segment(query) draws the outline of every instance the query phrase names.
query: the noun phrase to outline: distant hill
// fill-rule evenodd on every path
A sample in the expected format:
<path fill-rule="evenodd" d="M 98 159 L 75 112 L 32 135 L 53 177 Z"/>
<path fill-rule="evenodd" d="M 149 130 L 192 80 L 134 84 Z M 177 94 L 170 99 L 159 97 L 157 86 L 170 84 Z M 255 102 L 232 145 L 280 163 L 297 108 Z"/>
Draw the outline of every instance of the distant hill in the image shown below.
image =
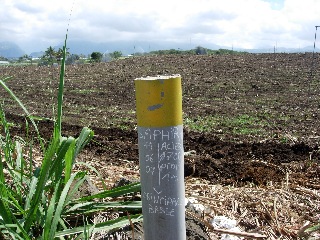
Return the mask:
<path fill-rule="evenodd" d="M 28 55 L 31 56 L 33 58 L 39 58 L 43 56 L 44 55 L 44 51 L 39 51 L 41 52 L 33 52 Z"/>
<path fill-rule="evenodd" d="M 0 42 L 0 56 L 7 58 L 17 58 L 23 56 L 25 53 L 18 45 L 12 42 L 4 41 L 5 42 Z"/>

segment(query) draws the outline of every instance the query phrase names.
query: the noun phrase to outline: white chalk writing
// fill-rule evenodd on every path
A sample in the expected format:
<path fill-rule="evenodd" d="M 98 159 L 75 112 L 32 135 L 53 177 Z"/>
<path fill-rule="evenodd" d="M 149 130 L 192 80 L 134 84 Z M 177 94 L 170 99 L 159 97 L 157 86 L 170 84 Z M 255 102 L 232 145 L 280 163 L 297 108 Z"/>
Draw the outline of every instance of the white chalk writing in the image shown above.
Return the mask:
<path fill-rule="evenodd" d="M 181 174 L 181 169 L 183 162 L 183 144 L 182 127 L 166 127 L 164 128 L 143 128 L 143 131 L 139 130 L 139 146 L 143 146 L 143 150 L 139 149 L 141 170 L 148 180 L 152 182 L 157 188 L 145 189 L 142 193 L 142 197 L 144 201 L 147 201 L 148 205 L 148 212 L 152 214 L 164 214 L 168 216 L 175 216 L 175 208 L 179 206 L 184 206 L 184 201 L 177 196 L 175 192 L 168 195 L 168 191 L 162 191 L 162 188 L 175 184 L 184 180 L 179 178 Z"/>

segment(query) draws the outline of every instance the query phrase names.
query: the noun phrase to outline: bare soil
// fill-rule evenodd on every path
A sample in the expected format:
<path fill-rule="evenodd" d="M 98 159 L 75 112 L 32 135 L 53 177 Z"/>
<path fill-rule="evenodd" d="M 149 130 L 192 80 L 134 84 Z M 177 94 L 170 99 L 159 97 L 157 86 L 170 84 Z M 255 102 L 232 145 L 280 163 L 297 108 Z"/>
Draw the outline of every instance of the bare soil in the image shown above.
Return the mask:
<path fill-rule="evenodd" d="M 305 54 L 255 54 L 200 56 L 154 56 L 134 57 L 105 63 L 67 66 L 65 84 L 63 131 L 65 135 L 77 136 L 83 126 L 90 126 L 95 132 L 95 137 L 82 154 L 81 160 L 87 161 L 99 170 L 110 186 L 122 178 L 133 180 L 139 179 L 139 164 L 135 112 L 134 79 L 138 77 L 173 74 L 181 74 L 183 91 L 183 112 L 185 121 L 184 138 L 185 152 L 193 151 L 185 157 L 185 175 L 187 196 L 195 197 L 210 210 L 201 218 L 205 221 L 217 215 L 224 215 L 236 219 L 242 230 L 248 232 L 258 232 L 265 235 L 270 239 L 296 239 L 303 234 L 303 224 L 313 225 L 320 221 L 320 152 L 319 148 L 320 136 L 320 99 L 319 92 L 320 88 L 318 55 L 312 70 L 312 54 Z M 9 67 L 0 67 L 1 76 L 13 76 L 7 84 L 22 101 L 33 115 L 51 118 L 58 85 L 59 69 L 52 67 L 24 66 Z M 9 121 L 15 124 L 11 131 L 24 136 L 25 121 L 22 112 L 2 88 L 0 94 Z M 53 121 L 39 121 L 40 130 L 45 138 L 51 138 Z M 209 230 L 212 239 L 218 235 Z M 202 130 L 197 126 L 205 126 Z"/>

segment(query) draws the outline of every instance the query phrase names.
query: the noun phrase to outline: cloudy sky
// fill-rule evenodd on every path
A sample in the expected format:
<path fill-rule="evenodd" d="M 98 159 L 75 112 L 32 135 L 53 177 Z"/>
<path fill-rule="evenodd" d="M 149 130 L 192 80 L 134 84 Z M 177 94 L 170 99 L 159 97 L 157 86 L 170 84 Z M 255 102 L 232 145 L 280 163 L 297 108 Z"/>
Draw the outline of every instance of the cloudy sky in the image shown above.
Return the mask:
<path fill-rule="evenodd" d="M 204 46 L 209 43 L 237 48 L 256 48 L 291 47 L 296 48 L 308 46 L 313 46 L 315 26 L 320 24 L 320 0 L 169 0 L 161 0 L 157 1 L 147 0 L 59 0 L 52 1 L 37 0 L 0 0 L 0 41 L 13 41 L 27 52 L 37 51 L 45 49 L 50 45 L 55 46 L 63 41 L 69 24 L 68 40 L 87 40 L 96 42 L 119 41 L 150 41 L 150 43 L 158 41 L 168 41 L 190 43 L 191 47 Z"/>

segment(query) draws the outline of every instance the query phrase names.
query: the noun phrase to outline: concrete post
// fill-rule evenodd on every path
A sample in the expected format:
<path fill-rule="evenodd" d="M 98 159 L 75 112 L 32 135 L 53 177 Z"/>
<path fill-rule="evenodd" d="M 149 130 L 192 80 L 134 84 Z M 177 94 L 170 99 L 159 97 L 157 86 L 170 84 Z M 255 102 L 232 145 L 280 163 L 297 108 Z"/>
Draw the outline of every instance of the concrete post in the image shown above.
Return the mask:
<path fill-rule="evenodd" d="M 182 110 L 182 98 L 181 79 L 180 75 L 174 75 L 172 76 L 160 76 L 135 79 L 138 131 L 138 137 L 142 198 L 143 223 L 145 240 L 186 240 L 185 212 L 184 160 L 183 139 Z"/>

